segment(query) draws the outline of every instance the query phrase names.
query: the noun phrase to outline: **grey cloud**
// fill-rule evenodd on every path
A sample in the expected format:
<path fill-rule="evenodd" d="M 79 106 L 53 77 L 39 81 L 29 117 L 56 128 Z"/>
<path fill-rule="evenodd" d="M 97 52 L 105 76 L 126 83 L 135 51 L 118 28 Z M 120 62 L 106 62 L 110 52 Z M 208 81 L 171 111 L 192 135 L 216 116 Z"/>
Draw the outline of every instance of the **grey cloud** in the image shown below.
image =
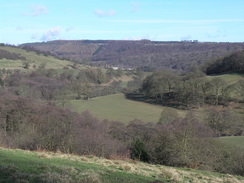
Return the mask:
<path fill-rule="evenodd" d="M 41 38 L 42 41 L 47 41 L 55 39 L 61 34 L 61 27 L 57 26 L 52 28 L 51 28 L 45 32 L 43 34 Z"/>

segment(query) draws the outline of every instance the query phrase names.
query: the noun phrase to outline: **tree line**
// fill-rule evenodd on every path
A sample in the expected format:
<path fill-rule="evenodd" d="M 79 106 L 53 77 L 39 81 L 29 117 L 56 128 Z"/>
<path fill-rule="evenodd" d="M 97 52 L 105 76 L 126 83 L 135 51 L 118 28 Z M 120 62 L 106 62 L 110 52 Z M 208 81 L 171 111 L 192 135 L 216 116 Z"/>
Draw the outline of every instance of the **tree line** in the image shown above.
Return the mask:
<path fill-rule="evenodd" d="M 27 73 L 23 73 L 17 70 L 16 71 L 3 69 L 4 70 L 0 70 L 0 85 L 6 90 L 20 96 L 27 96 L 33 98 L 37 98 L 41 100 L 52 101 L 60 100 L 81 99 L 87 99 L 95 97 L 102 96 L 115 93 L 123 91 L 120 85 L 121 81 L 111 81 L 112 78 L 119 76 L 118 71 L 111 70 L 113 71 L 104 72 L 98 68 L 89 68 L 81 70 L 65 69 L 61 72 L 57 72 L 56 70 L 52 69 L 47 69 L 39 67 L 35 70 L 31 72 Z M 109 82 L 109 84 L 105 84 Z"/>
<path fill-rule="evenodd" d="M 202 72 L 198 70 L 194 70 L 180 75 L 174 73 L 170 71 L 162 71 L 156 72 L 146 78 L 143 82 L 140 91 L 147 99 L 153 102 L 171 106 L 176 106 L 189 108 L 194 107 L 199 107 L 207 104 L 214 105 L 227 105 L 231 101 L 240 102 L 244 102 L 243 92 L 244 94 L 244 81 L 242 78 L 234 83 L 229 83 L 220 77 L 208 77 Z"/>

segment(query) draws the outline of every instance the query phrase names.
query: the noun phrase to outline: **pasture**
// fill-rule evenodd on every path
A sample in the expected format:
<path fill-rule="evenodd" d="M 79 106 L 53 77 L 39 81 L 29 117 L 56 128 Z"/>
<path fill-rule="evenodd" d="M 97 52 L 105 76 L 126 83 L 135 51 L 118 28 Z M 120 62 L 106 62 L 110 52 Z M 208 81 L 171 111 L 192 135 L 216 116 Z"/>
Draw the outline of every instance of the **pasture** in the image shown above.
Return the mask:
<path fill-rule="evenodd" d="M 236 146 L 244 150 L 244 136 L 230 136 L 228 137 L 223 137 L 219 138 L 220 141 L 225 143 L 228 144 Z"/>
<path fill-rule="evenodd" d="M 217 78 L 215 77 L 223 79 L 225 81 L 230 84 L 234 83 L 240 79 L 244 79 L 244 74 L 232 73 L 228 73 L 219 75 L 211 76 L 206 76 L 211 79 L 213 78 Z"/>
<path fill-rule="evenodd" d="M 155 105 L 142 102 L 134 101 L 125 98 L 124 94 L 113 94 L 115 95 L 111 95 L 100 97 L 95 98 L 88 100 L 72 100 L 68 102 L 66 106 L 71 109 L 78 112 L 83 112 L 87 110 L 100 119 L 106 119 L 128 123 L 130 121 L 137 119 L 141 120 L 145 122 L 157 122 L 163 109 L 166 108 L 163 106 Z M 177 110 L 180 116 L 184 116 L 186 112 L 186 111 L 181 110 Z"/>
<path fill-rule="evenodd" d="M 0 68 L 11 69 L 23 69 L 23 64 L 24 62 L 28 62 L 30 65 L 29 69 L 34 69 L 32 68 L 36 66 L 36 68 L 42 64 L 44 64 L 47 69 L 51 68 L 56 69 L 60 69 L 68 66 L 73 64 L 72 62 L 58 59 L 52 56 L 45 56 L 42 54 L 36 54 L 36 53 L 31 51 L 27 51 L 23 49 L 14 47 L 4 46 L 0 46 L 0 49 L 7 51 L 11 53 L 14 53 L 26 58 L 26 60 L 14 60 L 4 59 L 0 59 Z"/>

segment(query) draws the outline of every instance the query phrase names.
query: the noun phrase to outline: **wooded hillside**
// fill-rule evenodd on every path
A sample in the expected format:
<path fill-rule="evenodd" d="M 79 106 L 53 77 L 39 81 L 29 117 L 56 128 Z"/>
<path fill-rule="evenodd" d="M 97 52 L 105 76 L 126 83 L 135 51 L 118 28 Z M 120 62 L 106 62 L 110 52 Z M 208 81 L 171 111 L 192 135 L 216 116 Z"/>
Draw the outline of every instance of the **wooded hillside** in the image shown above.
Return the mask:
<path fill-rule="evenodd" d="M 114 65 L 127 67 L 142 68 L 145 70 L 150 69 L 158 69 L 167 68 L 179 70 L 186 70 L 194 64 L 201 64 L 207 61 L 218 59 L 230 54 L 244 49 L 244 43 L 213 43 L 209 42 L 203 43 L 195 41 L 191 42 L 181 41 L 183 42 L 163 42 L 146 40 L 136 41 L 95 40 L 94 41 L 88 40 L 81 40 L 79 41 L 54 41 L 39 43 L 31 43 L 21 45 L 26 46 L 33 47 L 42 51 L 48 51 L 53 54 L 62 58 L 67 58 L 82 62 L 86 62 L 90 61 L 94 64 L 107 65 Z"/>
<path fill-rule="evenodd" d="M 239 51 L 223 58 L 217 60 L 208 64 L 205 65 L 207 65 L 206 72 L 208 74 L 217 74 L 230 72 L 243 73 L 244 73 L 244 51 Z"/>

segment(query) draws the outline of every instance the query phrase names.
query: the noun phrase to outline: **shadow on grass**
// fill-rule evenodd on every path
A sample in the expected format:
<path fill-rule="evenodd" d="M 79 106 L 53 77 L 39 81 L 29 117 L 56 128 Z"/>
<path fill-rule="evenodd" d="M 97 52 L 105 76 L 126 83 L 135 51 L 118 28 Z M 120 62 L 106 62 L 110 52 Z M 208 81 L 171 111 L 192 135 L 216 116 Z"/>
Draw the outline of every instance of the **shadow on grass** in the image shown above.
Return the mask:
<path fill-rule="evenodd" d="M 166 107 L 172 107 L 176 109 L 183 110 L 189 109 L 189 107 L 183 104 L 180 104 L 174 100 L 166 97 L 165 100 L 158 100 L 146 97 L 144 94 L 140 93 L 126 93 L 125 96 L 127 99 L 136 101 L 143 102 L 151 104 L 158 105 Z"/>

